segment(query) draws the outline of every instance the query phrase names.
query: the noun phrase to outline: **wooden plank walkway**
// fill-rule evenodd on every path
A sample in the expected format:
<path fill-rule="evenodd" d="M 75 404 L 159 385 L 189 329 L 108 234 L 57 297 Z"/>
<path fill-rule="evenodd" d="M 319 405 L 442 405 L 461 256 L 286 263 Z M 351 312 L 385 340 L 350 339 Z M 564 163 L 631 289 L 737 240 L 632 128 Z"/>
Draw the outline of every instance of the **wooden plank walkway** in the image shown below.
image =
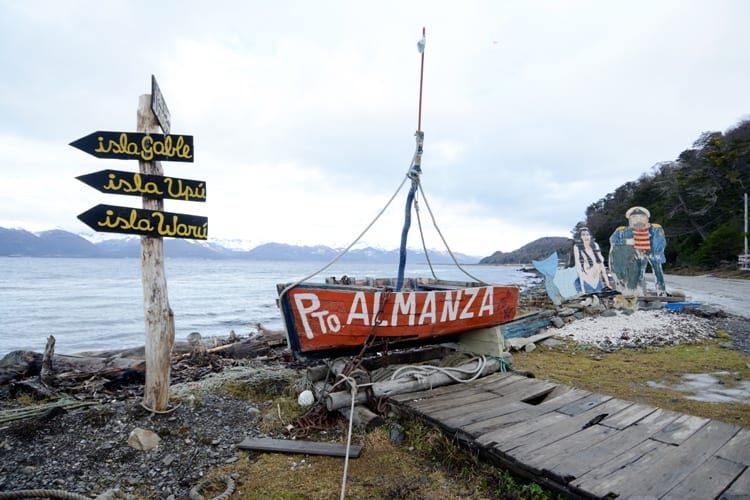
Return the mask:
<path fill-rule="evenodd" d="M 619 498 L 710 499 L 750 498 L 750 429 L 735 425 L 647 406 L 511 373 L 497 373 L 472 382 L 440 387 L 430 390 L 392 396 L 390 400 L 403 410 L 418 416 L 457 438 L 467 446 L 481 451 L 484 457 L 538 483 L 574 498 L 603 498 L 609 495 Z"/>

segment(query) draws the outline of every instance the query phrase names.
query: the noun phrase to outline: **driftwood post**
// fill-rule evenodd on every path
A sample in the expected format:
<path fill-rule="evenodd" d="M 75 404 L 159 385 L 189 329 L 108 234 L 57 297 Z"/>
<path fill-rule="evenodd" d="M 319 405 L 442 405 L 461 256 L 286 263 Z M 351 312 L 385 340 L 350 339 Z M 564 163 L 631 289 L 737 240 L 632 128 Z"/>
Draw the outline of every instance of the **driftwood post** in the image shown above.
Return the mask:
<path fill-rule="evenodd" d="M 169 304 L 164 263 L 163 237 L 141 236 L 141 261 L 146 333 L 145 338 L 145 353 L 146 371 L 143 403 L 146 408 L 157 411 L 165 411 L 168 407 L 170 379 L 170 358 L 175 336 L 173 313 Z M 137 132 L 154 133 L 158 132 L 158 124 L 151 108 L 151 94 L 140 95 L 137 122 Z M 159 161 L 139 161 L 139 169 L 142 174 L 163 175 L 163 170 Z M 163 200 L 159 199 L 143 197 L 143 209 L 163 211 Z"/>

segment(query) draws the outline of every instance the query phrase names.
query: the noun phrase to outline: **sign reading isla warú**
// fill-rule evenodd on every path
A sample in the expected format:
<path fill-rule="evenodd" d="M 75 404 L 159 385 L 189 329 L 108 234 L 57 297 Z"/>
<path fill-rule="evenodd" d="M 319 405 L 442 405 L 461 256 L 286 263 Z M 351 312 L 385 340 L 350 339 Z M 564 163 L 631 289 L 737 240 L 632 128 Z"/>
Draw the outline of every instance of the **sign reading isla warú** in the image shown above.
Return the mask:
<path fill-rule="evenodd" d="M 206 202 L 206 185 L 204 181 L 184 179 L 114 170 L 103 170 L 96 172 L 79 176 L 76 178 L 103 193 L 142 196 L 153 198 L 163 198 L 202 202 Z"/>
<path fill-rule="evenodd" d="M 70 143 L 70 145 L 98 158 L 107 158 L 127 160 L 193 162 L 193 137 L 185 135 L 168 135 L 125 132 L 97 131 Z"/>
<path fill-rule="evenodd" d="M 151 109 L 159 124 L 165 134 L 169 134 L 171 126 L 171 116 L 163 95 L 159 87 L 154 75 L 152 75 Z"/>
<path fill-rule="evenodd" d="M 207 239 L 208 218 L 206 217 L 159 211 L 100 204 L 80 214 L 77 218 L 96 231 L 155 237 L 171 237 L 178 238 Z"/>

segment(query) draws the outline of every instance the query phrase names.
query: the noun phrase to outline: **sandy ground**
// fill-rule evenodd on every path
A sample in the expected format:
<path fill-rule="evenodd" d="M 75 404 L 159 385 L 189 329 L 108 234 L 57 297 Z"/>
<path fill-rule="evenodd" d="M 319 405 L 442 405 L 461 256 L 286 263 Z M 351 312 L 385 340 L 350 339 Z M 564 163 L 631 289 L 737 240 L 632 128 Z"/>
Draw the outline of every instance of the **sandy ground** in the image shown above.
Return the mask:
<path fill-rule="evenodd" d="M 687 300 L 713 305 L 728 313 L 750 318 L 750 280 L 717 278 L 709 276 L 688 276 L 666 275 L 665 280 L 668 292 L 681 291 L 685 293 Z"/>

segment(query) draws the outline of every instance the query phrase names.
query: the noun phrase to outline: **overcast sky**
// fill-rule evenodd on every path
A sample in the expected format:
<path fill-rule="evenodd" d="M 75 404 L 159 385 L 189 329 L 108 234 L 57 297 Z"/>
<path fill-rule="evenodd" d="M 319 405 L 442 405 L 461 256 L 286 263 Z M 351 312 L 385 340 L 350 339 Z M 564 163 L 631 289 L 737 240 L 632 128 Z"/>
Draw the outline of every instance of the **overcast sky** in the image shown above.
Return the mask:
<path fill-rule="evenodd" d="M 750 2 L 744 1 L 394 1 L 33 1 L 0 0 L 0 226 L 88 232 L 76 215 L 99 203 L 140 207 L 139 198 L 99 193 L 74 177 L 103 169 L 138 171 L 137 161 L 95 159 L 67 144 L 97 130 L 135 132 L 139 96 L 150 92 L 151 74 L 156 76 L 172 116 L 172 133 L 194 136 L 195 163 L 163 162 L 165 175 L 206 181 L 207 203 L 166 201 L 168 211 L 208 216 L 210 240 L 240 239 L 254 245 L 270 241 L 343 247 L 351 243 L 384 207 L 406 175 L 414 150 L 418 116 L 420 64 L 417 42 L 426 27 L 422 127 L 425 135 L 422 186 L 438 226 L 452 250 L 482 257 L 497 250 L 511 251 L 541 236 L 568 236 L 588 205 L 690 147 L 703 131 L 725 131 L 750 115 Z M 390 249 L 399 247 L 406 195 L 406 186 L 361 243 Z M 422 224 L 428 248 L 444 248 L 420 197 Z M 408 245 L 422 246 L 414 218 Z"/>

